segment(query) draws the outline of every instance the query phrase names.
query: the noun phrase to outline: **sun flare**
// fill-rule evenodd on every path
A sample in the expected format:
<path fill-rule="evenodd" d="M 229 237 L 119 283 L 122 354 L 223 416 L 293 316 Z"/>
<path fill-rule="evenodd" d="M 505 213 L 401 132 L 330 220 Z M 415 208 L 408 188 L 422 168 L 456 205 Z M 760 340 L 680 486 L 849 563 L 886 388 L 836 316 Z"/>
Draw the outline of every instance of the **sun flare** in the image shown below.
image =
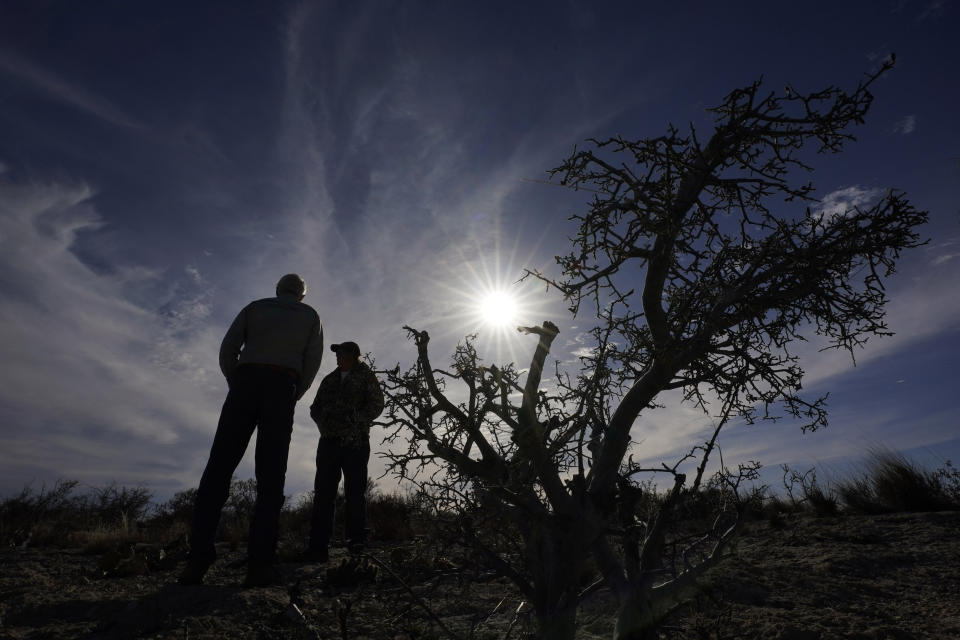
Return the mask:
<path fill-rule="evenodd" d="M 517 299 L 512 295 L 502 291 L 495 291 L 489 293 L 482 298 L 480 302 L 480 312 L 484 321 L 488 324 L 495 326 L 504 327 L 516 322 L 517 318 Z"/>

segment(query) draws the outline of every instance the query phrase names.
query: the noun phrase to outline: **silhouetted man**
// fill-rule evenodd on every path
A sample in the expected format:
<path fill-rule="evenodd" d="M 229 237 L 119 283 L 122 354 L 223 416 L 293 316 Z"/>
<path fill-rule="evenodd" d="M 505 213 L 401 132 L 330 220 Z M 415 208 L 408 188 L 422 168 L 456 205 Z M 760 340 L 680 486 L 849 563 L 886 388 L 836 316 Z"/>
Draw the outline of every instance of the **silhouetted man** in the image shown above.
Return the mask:
<path fill-rule="evenodd" d="M 220 350 L 220 366 L 229 386 L 209 458 L 197 492 L 188 563 L 179 580 L 180 584 L 199 584 L 215 558 L 214 538 L 223 506 L 227 499 L 232 475 L 242 458 L 253 432 L 257 431 L 255 466 L 257 497 L 248 540 L 248 569 L 244 586 L 265 586 L 279 581 L 279 574 L 274 567 L 285 476 L 296 403 L 311 385 L 320 366 L 323 348 L 322 324 L 315 310 L 302 302 L 306 289 L 303 279 L 294 273 L 282 276 L 276 287 L 276 297 L 253 301 L 240 312 L 225 335 Z"/>
<path fill-rule="evenodd" d="M 318 426 L 320 433 L 317 455 L 310 545 L 306 555 L 309 560 L 326 561 L 332 532 L 336 497 L 341 475 L 344 479 L 346 536 L 351 549 L 355 549 L 365 543 L 365 495 L 368 459 L 370 454 L 369 433 L 371 424 L 384 408 L 383 394 L 376 376 L 367 365 L 360 360 L 360 350 L 356 342 L 344 342 L 330 346 L 337 356 L 337 369 L 322 379 L 310 411 L 311 416 Z"/>

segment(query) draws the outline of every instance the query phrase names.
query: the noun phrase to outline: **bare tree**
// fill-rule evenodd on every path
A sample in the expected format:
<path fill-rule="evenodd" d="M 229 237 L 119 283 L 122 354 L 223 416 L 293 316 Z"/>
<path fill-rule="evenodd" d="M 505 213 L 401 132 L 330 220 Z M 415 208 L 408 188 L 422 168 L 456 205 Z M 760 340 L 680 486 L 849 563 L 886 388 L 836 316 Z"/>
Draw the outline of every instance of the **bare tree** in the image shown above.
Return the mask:
<path fill-rule="evenodd" d="M 436 368 L 429 358 L 427 332 L 406 327 L 417 348 L 417 362 L 406 372 L 398 367 L 388 375 L 388 420 L 394 439 L 408 445 L 390 457 L 393 471 L 422 485 L 462 517 L 464 534 L 488 563 L 512 579 L 533 604 L 542 638 L 573 638 L 578 601 L 591 590 L 582 583 L 589 557 L 620 603 L 613 637 L 621 640 L 654 638 L 656 627 L 701 572 L 716 562 L 741 519 L 744 482 L 755 475 L 758 464 L 750 463 L 706 477 L 707 460 L 717 449 L 720 432 L 730 419 L 758 420 L 787 415 L 802 419 L 804 431 L 826 425 L 825 398 L 801 397 L 802 371 L 790 346 L 812 333 L 851 353 L 871 336 L 887 334 L 883 279 L 891 274 L 902 250 L 923 244 L 916 230 L 928 218 L 894 190 L 869 206 L 839 212 L 818 210 L 812 184 L 787 182 L 790 172 L 810 171 L 808 151 L 837 153 L 853 137 L 847 129 L 862 122 L 872 100 L 868 87 L 894 63 L 892 57 L 849 93 L 833 87 L 806 95 L 788 87 L 781 93 L 763 93 L 759 82 L 732 92 L 712 111 L 715 130 L 704 145 L 693 126 L 684 136 L 672 125 L 665 136 L 631 141 L 618 137 L 592 141 L 588 150 L 577 150 L 550 174 L 562 185 L 595 193 L 585 214 L 573 216 L 579 226 L 568 254 L 557 258 L 561 276 L 527 272 L 563 293 L 575 315 L 589 305 L 593 346 L 574 372 L 561 367 L 544 383 L 543 372 L 557 329 L 552 323 L 520 329 L 539 339 L 524 380 L 514 366 L 484 366 L 469 338 L 458 347 L 448 369 Z M 693 443 L 684 459 L 645 470 L 629 457 L 635 420 L 672 389 L 716 419 L 716 429 L 707 442 Z M 494 518 L 518 542 L 514 549 L 476 531 L 483 516 Z M 636 481 L 638 472 L 667 473 L 669 491 L 653 497 Z M 690 481 L 680 468 L 696 469 Z"/>

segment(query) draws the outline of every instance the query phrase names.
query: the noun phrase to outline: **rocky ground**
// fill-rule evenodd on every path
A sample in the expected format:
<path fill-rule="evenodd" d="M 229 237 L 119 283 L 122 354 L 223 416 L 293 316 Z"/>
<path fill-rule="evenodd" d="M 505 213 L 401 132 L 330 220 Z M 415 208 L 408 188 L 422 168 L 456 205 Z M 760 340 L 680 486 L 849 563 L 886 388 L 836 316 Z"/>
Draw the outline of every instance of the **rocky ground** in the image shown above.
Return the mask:
<path fill-rule="evenodd" d="M 92 554 L 70 549 L 18 548 L 0 550 L 0 638 L 313 638 L 392 639 L 437 638 L 520 638 L 533 629 L 529 611 L 510 584 L 488 573 L 462 570 L 456 562 L 413 543 L 372 547 L 367 558 L 350 561 L 342 550 L 336 550 L 329 564 L 283 562 L 284 586 L 242 590 L 242 553 L 225 549 L 204 586 L 180 587 L 174 584 L 181 550 L 142 545 L 116 553 Z M 750 523 L 725 561 L 710 573 L 689 606 L 677 612 L 663 628 L 662 638 L 767 638 L 787 640 L 960 638 L 960 512 L 826 517 L 791 515 Z M 600 589 L 584 603 L 579 614 L 581 638 L 609 638 L 613 605 L 609 592 Z"/>

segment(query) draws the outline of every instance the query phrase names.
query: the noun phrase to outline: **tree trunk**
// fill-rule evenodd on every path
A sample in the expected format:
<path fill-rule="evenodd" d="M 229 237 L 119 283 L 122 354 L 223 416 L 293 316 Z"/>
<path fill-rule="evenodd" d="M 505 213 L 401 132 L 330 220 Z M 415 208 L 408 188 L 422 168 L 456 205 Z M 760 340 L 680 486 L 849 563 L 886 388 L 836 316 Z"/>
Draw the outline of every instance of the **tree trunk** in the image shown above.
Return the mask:
<path fill-rule="evenodd" d="M 528 566 L 533 578 L 534 594 L 532 600 L 538 625 L 537 637 L 543 640 L 573 640 L 575 636 L 578 603 L 579 581 L 583 573 L 586 557 L 583 531 L 575 522 L 552 531 L 540 526 L 532 526 L 527 531 L 526 539 Z"/>
<path fill-rule="evenodd" d="M 574 640 L 576 632 L 576 617 L 577 607 L 575 602 L 571 605 L 542 613 L 537 611 L 538 633 L 537 637 L 541 640 Z"/>
<path fill-rule="evenodd" d="M 624 598 L 617 612 L 617 617 L 612 640 L 657 640 L 659 635 L 657 631 L 659 624 L 659 618 L 649 598 L 640 593 L 635 593 Z"/>

